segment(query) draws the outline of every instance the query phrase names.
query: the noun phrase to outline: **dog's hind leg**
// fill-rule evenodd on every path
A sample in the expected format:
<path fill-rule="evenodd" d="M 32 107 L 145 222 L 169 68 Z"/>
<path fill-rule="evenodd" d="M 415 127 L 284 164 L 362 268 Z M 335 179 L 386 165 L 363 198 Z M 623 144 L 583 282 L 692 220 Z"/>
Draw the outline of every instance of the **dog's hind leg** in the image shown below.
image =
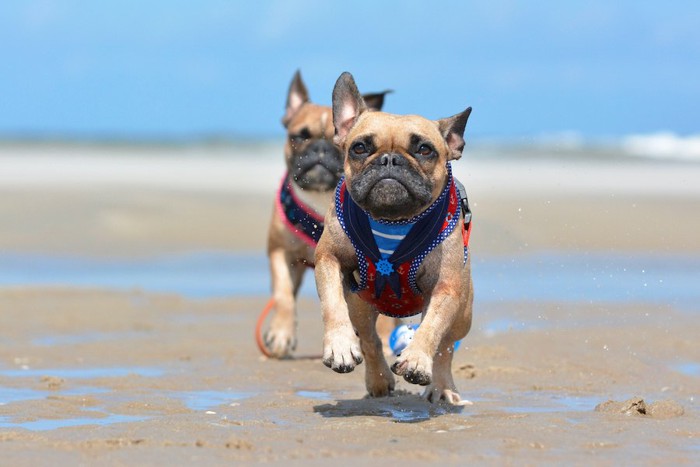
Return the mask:
<path fill-rule="evenodd" d="M 393 318 L 383 315 L 379 315 L 377 320 L 376 329 L 381 341 L 384 345 L 384 355 L 386 359 L 395 356 L 389 344 L 390 335 L 395 328 L 401 324 L 401 319 Z"/>
<path fill-rule="evenodd" d="M 433 360 L 433 367 L 432 382 L 425 390 L 423 394 L 424 398 L 433 403 L 443 401 L 453 405 L 464 405 L 469 403 L 466 401 L 462 401 L 454 382 L 451 369 L 453 357 L 453 344 L 449 339 L 445 339 L 439 346 L 438 351 Z"/>
<path fill-rule="evenodd" d="M 355 294 L 347 294 L 347 299 L 350 319 L 360 340 L 360 344 L 365 362 L 365 381 L 368 394 L 372 397 L 383 397 L 389 395 L 395 388 L 395 379 L 386 361 L 382 348 L 382 342 L 376 330 L 378 314 L 374 309 Z"/>
<path fill-rule="evenodd" d="M 469 405 L 470 401 L 462 400 L 454 382 L 452 372 L 452 363 L 454 352 L 454 342 L 465 337 L 471 327 L 472 317 L 472 310 L 473 288 L 470 278 L 468 280 L 468 294 L 465 298 L 466 304 L 463 311 L 459 313 L 455 321 L 440 343 L 433 359 L 433 371 L 431 384 L 424 390 L 423 397 L 432 402 L 444 401 L 454 405 Z"/>

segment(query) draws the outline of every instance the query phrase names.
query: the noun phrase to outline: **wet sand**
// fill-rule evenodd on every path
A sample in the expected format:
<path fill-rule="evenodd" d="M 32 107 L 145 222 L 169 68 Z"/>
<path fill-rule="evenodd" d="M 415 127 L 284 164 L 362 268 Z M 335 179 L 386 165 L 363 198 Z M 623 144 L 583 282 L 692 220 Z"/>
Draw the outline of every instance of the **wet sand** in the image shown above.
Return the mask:
<path fill-rule="evenodd" d="M 455 355 L 454 370 L 460 394 L 474 403 L 459 410 L 421 401 L 417 387 L 401 382 L 396 397 L 365 400 L 362 367 L 347 375 L 335 374 L 320 363 L 321 327 L 316 299 L 304 297 L 300 303 L 298 359 L 287 361 L 264 360 L 252 339 L 254 322 L 267 297 L 259 294 L 192 299 L 180 294 L 134 289 L 16 286 L 0 288 L 0 457 L 10 465 L 75 464 L 142 465 L 280 462 L 308 465 L 371 463 L 598 464 L 694 464 L 700 462 L 700 360 L 698 304 L 627 297 L 616 300 L 511 300 L 507 298 L 477 302 L 474 327 Z M 38 170 L 29 156 L 24 169 L 0 160 L 0 251 L 20 255 L 118 259 L 195 252 L 264 252 L 264 234 L 272 200 L 269 192 L 281 170 L 275 161 L 255 166 L 262 183 L 253 187 L 240 172 L 230 173 L 231 184 L 206 183 L 207 174 L 224 170 L 228 162 L 214 158 L 191 164 L 189 181 L 152 175 L 159 183 L 113 178 L 100 179 L 99 171 L 67 183 L 47 175 L 42 183 L 7 181 L 7 174 Z M 527 181 L 517 181 L 511 161 L 475 163 L 462 173 L 474 205 L 473 259 L 502 261 L 555 253 L 585 259 L 588 254 L 699 258 L 699 204 L 697 166 L 594 162 L 566 167 L 564 172 L 551 172 L 556 163 L 534 164 Z M 597 174 L 626 173 L 619 186 Z M 495 287 L 515 288 L 516 272 Z"/>

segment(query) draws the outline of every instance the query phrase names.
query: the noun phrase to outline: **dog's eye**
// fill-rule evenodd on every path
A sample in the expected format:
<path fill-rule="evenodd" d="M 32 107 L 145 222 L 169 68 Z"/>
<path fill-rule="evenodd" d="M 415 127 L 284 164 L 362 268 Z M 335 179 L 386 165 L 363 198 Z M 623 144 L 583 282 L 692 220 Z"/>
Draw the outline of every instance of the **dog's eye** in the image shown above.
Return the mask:
<path fill-rule="evenodd" d="M 363 155 L 367 153 L 367 148 L 364 143 L 359 142 L 352 145 L 351 150 L 355 155 Z"/>
<path fill-rule="evenodd" d="M 302 128 L 298 133 L 292 134 L 289 137 L 291 143 L 295 145 L 297 145 L 301 144 L 307 140 L 311 138 L 311 134 L 307 128 Z"/>
<path fill-rule="evenodd" d="M 420 145 L 417 151 L 417 155 L 418 154 L 425 157 L 432 155 L 434 151 L 432 147 L 431 146 L 426 144 L 421 144 L 423 145 Z"/>

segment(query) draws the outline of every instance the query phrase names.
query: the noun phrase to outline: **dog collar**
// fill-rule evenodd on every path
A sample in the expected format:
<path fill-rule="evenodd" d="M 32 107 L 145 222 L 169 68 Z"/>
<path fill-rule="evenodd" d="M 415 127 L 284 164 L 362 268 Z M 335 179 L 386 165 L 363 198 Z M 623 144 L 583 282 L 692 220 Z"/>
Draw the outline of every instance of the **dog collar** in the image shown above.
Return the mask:
<path fill-rule="evenodd" d="M 276 199 L 276 203 L 279 214 L 287 228 L 299 238 L 313 248 L 315 248 L 320 238 L 324 228 L 323 217 L 312 208 L 300 200 L 294 193 L 289 176 L 286 173 L 282 180 Z"/>

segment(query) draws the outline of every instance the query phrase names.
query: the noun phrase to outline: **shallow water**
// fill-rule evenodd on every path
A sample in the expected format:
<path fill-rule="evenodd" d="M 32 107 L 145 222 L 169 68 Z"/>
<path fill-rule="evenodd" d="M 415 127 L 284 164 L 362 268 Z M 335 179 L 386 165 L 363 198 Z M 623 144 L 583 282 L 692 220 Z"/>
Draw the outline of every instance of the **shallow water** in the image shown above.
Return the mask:
<path fill-rule="evenodd" d="M 231 404 L 235 401 L 241 400 L 249 397 L 253 394 L 231 391 L 225 391 L 203 390 L 201 391 L 196 391 L 172 393 L 171 395 L 184 402 L 189 409 L 195 411 L 203 411 L 212 409 L 218 406 Z"/>
<path fill-rule="evenodd" d="M 50 347 L 64 345 L 72 345 L 93 343 L 120 340 L 133 339 L 141 336 L 144 338 L 152 337 L 150 333 L 145 331 L 129 331 L 127 332 L 87 332 L 78 334 L 46 335 L 35 338 L 31 341 L 32 345 L 46 347 Z"/>
<path fill-rule="evenodd" d="M 678 364 L 672 366 L 672 369 L 688 376 L 700 377 L 700 362 L 687 362 Z"/>
<path fill-rule="evenodd" d="M 598 302 L 646 302 L 670 305 L 685 310 L 698 311 L 700 299 L 700 258 L 675 256 L 581 254 L 577 253 L 551 253 L 510 257 L 473 257 L 473 275 L 477 292 L 476 303 L 519 301 Z M 265 296 L 269 294 L 269 275 L 267 259 L 263 253 L 242 253 L 204 252 L 128 260 L 5 254 L 0 256 L 0 287 L 37 286 L 101 287 L 119 289 L 177 293 L 193 298 L 236 296 Z M 308 273 L 300 292 L 302 296 L 316 297 L 312 275 Z"/>
<path fill-rule="evenodd" d="M 6 405 L 6 404 L 20 401 L 42 399 L 46 397 L 49 393 L 48 391 L 42 391 L 25 388 L 0 387 L 0 405 Z"/>
<path fill-rule="evenodd" d="M 163 375 L 165 371 L 159 368 L 139 367 L 94 367 L 90 368 L 61 368 L 39 369 L 32 368 L 12 369 L 0 369 L 0 376 L 17 377 L 37 377 L 50 376 L 62 378 L 81 379 L 103 378 L 126 377 L 124 376 L 134 375 L 146 377 L 158 377 Z"/>
<path fill-rule="evenodd" d="M 605 401 L 608 397 L 601 395 L 570 394 L 565 391 L 525 391 L 514 394 L 493 388 L 469 392 L 467 396 L 474 405 L 456 407 L 443 404 L 431 404 L 416 394 L 399 393 L 393 397 L 373 399 L 348 399 L 345 391 L 340 392 L 309 390 L 296 390 L 295 395 L 301 398 L 320 402 L 313 409 L 323 417 L 339 417 L 363 415 L 387 418 L 397 423 L 415 423 L 450 414 L 457 414 L 461 417 L 486 416 L 491 413 L 532 414 L 560 414 L 573 424 L 578 423 L 577 413 L 593 412 L 598 404 Z M 93 397 L 100 401 L 100 405 L 84 407 L 77 416 L 58 419 L 50 417 L 31 420 L 0 415 L 0 428 L 21 429 L 40 431 L 87 425 L 105 426 L 118 423 L 139 421 L 160 416 L 156 411 L 142 416 L 126 415 L 110 411 L 110 404 L 127 401 L 138 402 L 143 400 L 144 394 L 140 391 L 132 393 L 117 392 L 106 387 L 84 385 L 76 387 L 47 390 L 38 390 L 27 387 L 0 387 L 0 407 L 27 401 L 35 401 L 67 397 Z M 183 391 L 161 390 L 157 395 L 182 403 L 189 411 L 217 415 L 221 406 L 245 408 L 248 399 L 258 396 L 275 397 L 273 392 L 264 390 L 253 393 L 228 388 L 224 390 L 205 390 Z M 165 370 L 142 368 L 108 368 L 90 369 L 46 368 L 33 370 L 0 370 L 0 376 L 8 377 L 15 384 L 23 382 L 22 376 L 32 376 L 31 385 L 38 375 L 61 375 L 67 378 L 97 378 L 120 377 L 131 374 L 140 374 L 144 376 L 159 376 L 168 374 Z M 677 365 L 669 364 L 670 368 L 697 376 L 698 364 Z M 274 422 L 282 425 L 287 423 L 283 418 Z M 695 406 L 691 401 L 689 407 Z"/>
<path fill-rule="evenodd" d="M 543 413 L 566 412 L 580 412 L 593 411 L 596 405 L 604 401 L 602 398 L 593 396 L 570 395 L 563 393 L 551 393 L 527 392 L 519 395 L 520 400 L 518 404 L 512 404 L 504 406 L 504 410 L 511 413 Z"/>
<path fill-rule="evenodd" d="M 100 417 L 89 417 L 87 413 L 85 417 L 77 418 L 55 419 L 43 419 L 21 422 L 12 422 L 10 417 L 4 417 L 0 416 L 0 428 L 23 428 L 32 431 L 45 431 L 68 427 L 85 426 L 89 425 L 104 426 L 119 423 L 139 421 L 148 419 L 148 417 L 124 415 L 118 414 L 110 414 Z"/>
<path fill-rule="evenodd" d="M 461 413 L 463 409 L 427 403 L 416 395 L 401 395 L 391 398 L 368 400 L 345 400 L 341 398 L 346 394 L 334 394 L 327 391 L 299 390 L 294 393 L 301 398 L 319 401 L 338 401 L 335 405 L 327 404 L 328 409 L 319 411 L 325 416 L 338 416 L 363 410 L 369 415 L 391 418 L 394 422 L 407 423 L 418 422 L 449 413 Z M 516 400 L 498 391 L 470 393 L 470 400 L 481 405 L 499 404 L 500 409 L 513 413 L 562 412 L 592 410 L 601 398 L 576 396 L 556 393 L 532 392 L 520 394 Z M 57 428 L 92 424 L 101 425 L 131 421 L 142 420 L 148 417 L 129 417 L 108 412 L 104 409 L 92 407 L 79 417 L 56 420 L 52 419 L 14 422 L 10 417 L 0 417 L 0 427 L 25 428 L 29 430 L 48 430 Z M 258 394 L 227 389 L 223 390 L 178 391 L 161 391 L 159 395 L 181 401 L 190 411 L 214 413 L 214 408 L 225 405 L 245 405 L 245 400 Z M 96 386 L 81 386 L 73 388 L 61 388 L 53 390 L 38 390 L 25 387 L 0 387 L 0 406 L 24 401 L 45 399 L 60 396 L 97 396 L 105 402 L 113 401 L 116 397 L 110 389 Z M 52 375 L 70 378 L 96 378 L 119 377 L 131 374 L 140 374 L 144 376 L 159 376 L 167 373 L 163 370 L 138 368 L 101 368 L 85 369 L 48 368 L 31 370 L 0 370 L 0 375 L 14 379 L 26 376 Z M 118 399 L 125 399 L 123 393 Z"/>
<path fill-rule="evenodd" d="M 296 392 L 297 395 L 305 398 L 323 400 L 331 399 L 330 393 L 321 391 L 315 391 L 301 390 Z"/>
<path fill-rule="evenodd" d="M 104 426 L 119 423 L 147 420 L 151 416 L 136 416 L 114 413 L 104 406 L 92 406 L 82 409 L 80 415 L 75 417 L 59 418 L 50 417 L 27 421 L 8 416 L 0 416 L 0 428 L 22 428 L 32 431 L 54 430 L 59 428 L 89 425 Z M 137 401 L 144 395 L 119 393 L 107 388 L 95 386 L 81 386 L 69 389 L 37 390 L 25 387 L 0 387 L 0 407 L 19 402 L 44 400 L 53 398 L 73 396 L 77 397 L 96 396 L 106 404 L 127 400 Z M 237 401 L 251 397 L 253 393 L 246 393 L 229 390 L 218 391 L 212 390 L 203 390 L 199 391 L 160 391 L 159 395 L 180 401 L 192 412 L 205 412 L 215 414 L 212 409 L 224 405 L 237 405 Z M 0 371 L 0 375 L 16 378 L 21 376 L 52 375 L 61 375 L 66 378 L 113 377 L 125 376 L 127 372 L 122 368 L 103 368 L 91 370 L 73 369 L 11 370 Z M 156 376 L 166 373 L 162 371 L 145 371 L 130 369 L 128 374 L 140 374 L 144 376 Z"/>
<path fill-rule="evenodd" d="M 23 421 L 15 421 L 11 416 L 0 416 L 0 428 L 22 428 L 32 431 L 44 431 L 67 427 L 90 425 L 104 426 L 119 423 L 143 420 L 149 418 L 144 416 L 134 416 L 111 413 L 103 407 L 93 407 L 86 410 L 82 410 L 80 416 L 65 418 L 39 418 L 35 420 Z M 0 387 L 0 406 L 6 405 L 18 402 L 41 400 L 59 396 L 65 397 L 70 396 L 82 397 L 99 395 L 105 397 L 109 397 L 110 389 L 92 386 L 82 386 L 70 389 L 48 390 L 38 390 L 27 388 Z M 59 374 L 62 370 L 42 370 L 41 374 Z M 11 371 L 4 371 L 0 373 L 6 376 L 18 376 Z M 73 374 L 78 372 L 67 372 Z"/>

